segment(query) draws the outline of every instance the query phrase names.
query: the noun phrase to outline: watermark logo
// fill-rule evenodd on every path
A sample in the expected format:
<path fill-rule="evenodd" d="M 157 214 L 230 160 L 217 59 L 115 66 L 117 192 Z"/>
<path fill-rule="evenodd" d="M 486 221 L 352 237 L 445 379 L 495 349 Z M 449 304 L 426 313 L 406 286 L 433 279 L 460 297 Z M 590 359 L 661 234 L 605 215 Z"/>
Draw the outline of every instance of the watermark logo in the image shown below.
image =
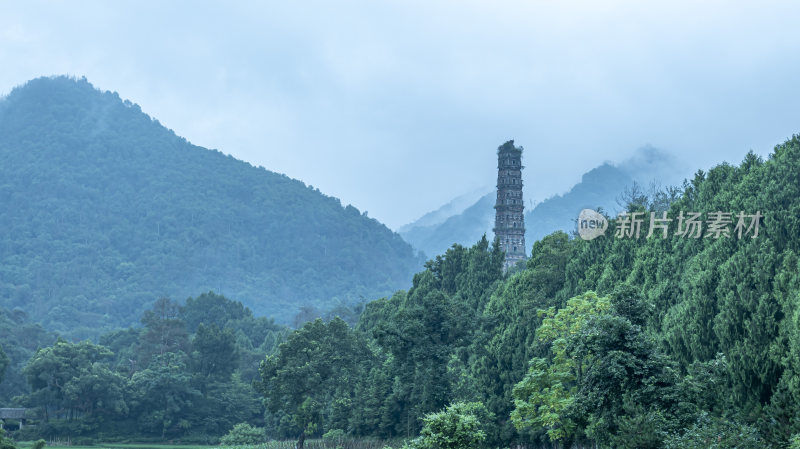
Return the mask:
<path fill-rule="evenodd" d="M 705 214 L 705 221 L 701 212 L 688 212 L 680 211 L 678 217 L 668 217 L 668 212 L 627 212 L 619 214 L 616 220 L 614 237 L 636 239 L 643 237 L 648 238 L 655 236 L 665 239 L 670 235 L 670 225 L 676 223 L 672 235 L 682 238 L 710 238 L 714 239 L 735 237 L 741 239 L 747 237 L 758 238 L 762 216 L 760 210 L 753 214 L 746 214 L 743 210 L 735 215 L 730 212 L 715 211 Z M 598 212 L 589 209 L 585 209 L 580 212 L 578 220 L 578 234 L 585 240 L 591 240 L 605 234 L 608 224 L 606 218 Z M 643 232 L 646 225 L 647 233 Z"/>
<path fill-rule="evenodd" d="M 585 240 L 592 240 L 604 234 L 608 227 L 608 221 L 603 215 L 596 211 L 589 209 L 584 209 L 579 213 L 578 224 L 578 233 L 581 238 Z"/>

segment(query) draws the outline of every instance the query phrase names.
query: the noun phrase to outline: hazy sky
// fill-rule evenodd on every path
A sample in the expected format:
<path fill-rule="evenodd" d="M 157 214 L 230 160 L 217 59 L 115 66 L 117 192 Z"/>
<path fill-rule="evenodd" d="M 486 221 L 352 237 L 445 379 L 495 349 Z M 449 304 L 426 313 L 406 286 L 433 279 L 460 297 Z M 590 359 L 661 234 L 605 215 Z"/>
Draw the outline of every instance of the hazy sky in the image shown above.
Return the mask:
<path fill-rule="evenodd" d="M 495 184 L 496 147 L 511 138 L 524 147 L 526 194 L 536 200 L 569 188 L 587 170 L 607 160 L 620 161 L 646 143 L 667 150 L 692 167 L 705 168 L 723 160 L 738 163 L 749 149 L 766 156 L 774 145 L 800 131 L 800 2 L 656 1 L 605 2 L 531 1 L 286 1 L 259 4 L 223 2 L 9 2 L 0 0 L 0 95 L 36 76 L 59 74 L 85 76 L 98 88 L 115 91 L 195 144 L 216 149 L 311 184 L 395 228 L 465 192 Z"/>

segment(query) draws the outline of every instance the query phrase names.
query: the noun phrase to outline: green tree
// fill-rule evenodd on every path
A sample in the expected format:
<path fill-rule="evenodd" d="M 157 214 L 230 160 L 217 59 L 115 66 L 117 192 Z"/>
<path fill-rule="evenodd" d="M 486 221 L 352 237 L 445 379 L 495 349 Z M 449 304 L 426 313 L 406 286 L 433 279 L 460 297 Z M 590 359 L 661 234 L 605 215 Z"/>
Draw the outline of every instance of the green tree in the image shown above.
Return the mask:
<path fill-rule="evenodd" d="M 3 350 L 2 345 L 0 345 L 0 382 L 1 384 L 4 379 L 6 370 L 7 369 L 10 362 L 9 358 Z"/>
<path fill-rule="evenodd" d="M 522 429 L 533 426 L 539 426 L 545 428 L 551 440 L 570 440 L 578 435 L 579 418 L 570 414 L 580 384 L 592 356 L 584 353 L 580 354 L 573 351 L 571 337 L 579 334 L 582 328 L 592 317 L 608 312 L 612 306 L 608 297 L 598 297 L 593 291 L 567 300 L 566 307 L 558 310 L 553 307 L 541 313 L 545 318 L 536 332 L 537 339 L 550 345 L 552 361 L 541 358 L 534 358 L 526 375 L 514 389 L 515 405 L 511 418 L 517 428 Z"/>
<path fill-rule="evenodd" d="M 516 406 L 511 418 L 518 427 L 540 426 L 546 428 L 550 438 L 568 445 L 577 439 L 588 438 L 602 445 L 624 448 L 658 448 L 664 432 L 678 425 L 687 416 L 682 407 L 685 395 L 678 389 L 679 377 L 674 363 L 665 357 L 637 323 L 644 322 L 644 309 L 636 298 L 630 298 L 630 289 L 622 289 L 608 298 L 600 298 L 592 292 L 570 299 L 564 309 L 544 311 L 546 317 L 537 331 L 537 338 L 550 344 L 552 359 L 534 358 L 527 376 L 514 389 Z"/>
<path fill-rule="evenodd" d="M 231 322 L 252 318 L 252 312 L 240 302 L 236 301 L 232 301 L 223 296 L 210 291 L 202 294 L 194 298 L 191 297 L 187 299 L 184 305 L 180 307 L 180 318 L 185 322 L 189 332 L 197 332 L 198 327 L 202 324 L 208 326 L 213 324 L 220 328 L 225 328 Z"/>
<path fill-rule="evenodd" d="M 288 337 L 287 341 L 279 345 L 277 352 L 264 360 L 260 366 L 261 380 L 256 387 L 265 396 L 267 409 L 274 418 L 276 430 L 281 436 L 294 435 L 298 437 L 298 447 L 302 447 L 307 436 L 321 434 L 333 428 L 341 428 L 347 424 L 349 405 L 354 395 L 354 387 L 373 359 L 374 355 L 361 334 L 355 332 L 341 319 L 335 318 L 327 324 L 320 319 L 308 323 Z"/>
<path fill-rule="evenodd" d="M 126 415 L 129 411 L 125 396 L 126 379 L 118 373 L 113 371 L 104 363 L 95 362 L 88 366 L 81 367 L 76 376 L 70 379 L 63 387 L 64 400 L 78 411 L 86 414 L 101 423 Z"/>
<path fill-rule="evenodd" d="M 53 346 L 38 350 L 22 371 L 31 387 L 31 394 L 26 400 L 30 405 L 39 409 L 45 419 L 54 418 L 62 418 L 73 419 L 83 413 L 93 416 L 100 414 L 116 414 L 125 413 L 127 409 L 122 393 L 124 386 L 124 379 L 119 375 L 109 370 L 103 363 L 114 355 L 106 348 L 89 342 L 71 343 L 59 339 Z"/>
<path fill-rule="evenodd" d="M 197 332 L 192 340 L 192 358 L 194 366 L 193 371 L 203 378 L 224 380 L 230 377 L 237 365 L 239 356 L 235 342 L 235 337 L 230 329 L 220 329 L 216 324 L 206 325 L 200 324 L 197 328 Z"/>
<path fill-rule="evenodd" d="M 175 302 L 167 298 L 162 297 L 155 302 L 151 310 L 145 311 L 141 320 L 145 328 L 139 347 L 141 364 L 146 367 L 155 355 L 163 356 L 167 353 L 178 352 L 189 353 L 189 338 L 185 323 L 180 318 L 180 306 Z M 162 357 L 161 360 L 168 360 Z"/>
<path fill-rule="evenodd" d="M 526 375 L 529 361 L 535 357 L 545 357 L 548 353 L 547 345 L 536 340 L 535 332 L 542 320 L 538 310 L 563 305 L 564 301 L 560 297 L 559 290 L 563 288 L 567 264 L 574 251 L 575 245 L 564 232 L 557 232 L 533 244 L 532 255 L 527 264 L 527 269 L 510 278 L 494 291 L 483 312 L 480 322 L 480 332 L 476 332 L 469 349 L 472 359 L 469 367 L 477 385 L 474 390 L 483 396 L 479 397 L 498 419 L 487 438 L 492 444 L 501 445 L 519 437 L 509 418 L 513 405 L 512 389 Z M 538 436 L 540 432 L 536 426 L 527 431 Z"/>
<path fill-rule="evenodd" d="M 131 408 L 142 432 L 154 435 L 158 435 L 163 438 L 182 434 L 191 428 L 196 419 L 193 408 L 202 398 L 201 392 L 191 386 L 189 374 L 183 353 L 167 352 L 163 354 L 155 354 L 147 368 L 136 373 L 131 377 L 129 385 Z"/>
<path fill-rule="evenodd" d="M 191 411 L 188 415 L 194 432 L 200 432 L 210 436 L 216 436 L 220 435 L 237 423 L 246 422 L 254 423 L 263 420 L 263 408 L 258 393 L 249 382 L 244 382 L 238 373 L 234 373 L 230 378 L 223 381 L 215 381 L 206 383 L 202 392 L 202 397 L 193 400 Z"/>
<path fill-rule="evenodd" d="M 13 397 L 30 392 L 29 385 L 22 372 L 23 368 L 35 353 L 37 349 L 49 346 L 56 340 L 56 336 L 46 331 L 38 324 L 33 323 L 25 312 L 20 309 L 8 310 L 0 308 L 0 345 L 8 360 L 0 382 L 0 403 L 11 404 Z"/>

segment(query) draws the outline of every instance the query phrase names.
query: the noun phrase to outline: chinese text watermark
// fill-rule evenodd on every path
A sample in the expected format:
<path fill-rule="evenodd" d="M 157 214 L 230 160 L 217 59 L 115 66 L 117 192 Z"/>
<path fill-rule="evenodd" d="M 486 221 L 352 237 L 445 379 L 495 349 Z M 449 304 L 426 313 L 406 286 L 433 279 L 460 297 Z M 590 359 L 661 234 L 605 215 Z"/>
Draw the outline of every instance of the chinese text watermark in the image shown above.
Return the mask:
<path fill-rule="evenodd" d="M 618 215 L 614 234 L 614 238 L 624 238 L 637 239 L 641 237 L 649 238 L 656 236 L 665 239 L 669 236 L 671 223 L 676 225 L 671 235 L 683 238 L 728 238 L 734 236 L 738 239 L 747 237 L 758 238 L 762 216 L 760 210 L 753 214 L 747 214 L 743 211 L 736 213 L 718 211 L 705 214 L 699 212 L 688 212 L 680 211 L 677 217 L 669 217 L 667 212 L 625 212 Z M 608 221 L 603 215 L 590 209 L 583 209 L 580 214 L 578 220 L 578 234 L 585 240 L 591 240 L 604 234 L 608 227 Z"/>

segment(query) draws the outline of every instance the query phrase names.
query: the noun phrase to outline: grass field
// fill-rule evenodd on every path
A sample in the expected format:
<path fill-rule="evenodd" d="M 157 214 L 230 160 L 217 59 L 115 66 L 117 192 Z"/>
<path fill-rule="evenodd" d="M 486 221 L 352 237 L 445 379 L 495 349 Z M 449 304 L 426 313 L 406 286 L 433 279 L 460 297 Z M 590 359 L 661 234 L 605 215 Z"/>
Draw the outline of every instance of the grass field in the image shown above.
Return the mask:
<path fill-rule="evenodd" d="M 47 445 L 44 449 L 294 449 L 296 441 L 270 441 L 258 445 L 242 446 L 184 445 L 145 443 L 140 444 L 134 443 L 123 444 L 121 443 L 99 443 L 91 446 L 83 445 Z M 339 447 L 343 449 L 382 449 L 386 443 L 372 440 L 349 440 L 345 439 L 336 442 L 326 441 L 316 439 L 314 440 L 306 440 L 305 445 L 305 449 L 333 449 Z M 33 446 L 33 442 L 19 442 L 17 446 L 21 449 L 27 449 Z"/>
<path fill-rule="evenodd" d="M 108 444 L 98 443 L 99 444 L 89 446 L 83 445 L 48 445 L 44 447 L 47 449 L 210 449 L 220 446 L 196 445 L 181 445 L 159 444 L 144 443 L 142 444 L 124 444 L 112 443 Z M 19 442 L 18 445 L 21 449 L 26 449 L 33 446 L 33 442 Z"/>

